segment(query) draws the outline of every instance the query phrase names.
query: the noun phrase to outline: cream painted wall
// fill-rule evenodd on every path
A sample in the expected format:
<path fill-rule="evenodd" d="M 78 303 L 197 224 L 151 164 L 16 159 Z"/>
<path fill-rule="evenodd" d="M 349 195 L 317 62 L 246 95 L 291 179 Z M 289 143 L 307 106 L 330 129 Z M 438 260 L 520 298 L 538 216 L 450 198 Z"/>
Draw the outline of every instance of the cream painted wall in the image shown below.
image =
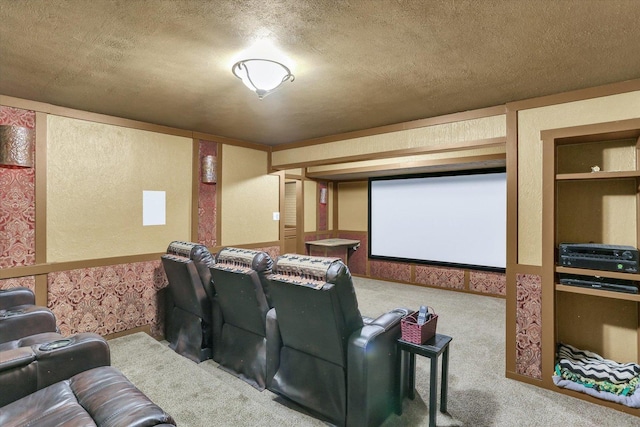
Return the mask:
<path fill-rule="evenodd" d="M 339 141 L 272 152 L 272 162 L 273 166 L 292 164 L 350 156 L 384 152 L 393 150 L 420 147 L 435 147 L 453 143 L 501 137 L 506 136 L 506 119 L 504 114 L 488 117 L 435 125 L 413 129 L 351 139 L 347 141 Z"/>
<path fill-rule="evenodd" d="M 304 188 L 304 232 L 313 232 L 317 230 L 317 208 L 318 210 L 317 201 L 317 184 L 315 181 L 303 180 Z"/>
<path fill-rule="evenodd" d="M 539 134 L 543 130 L 636 118 L 640 118 L 640 91 L 621 94 L 519 111 L 518 116 L 518 260 L 520 264 L 540 266 L 542 257 L 542 142 Z"/>
<path fill-rule="evenodd" d="M 277 241 L 279 237 L 279 221 L 273 221 L 273 212 L 279 212 L 279 177 L 275 175 L 267 175 L 268 152 L 230 145 L 224 145 L 222 150 L 221 213 L 221 245 L 236 245 Z"/>
<path fill-rule="evenodd" d="M 190 239 L 192 139 L 152 132 L 50 115 L 47 118 L 47 209 L 46 214 L 47 262 L 58 262 L 164 252 L 169 242 L 178 239 Z M 144 190 L 166 191 L 166 225 L 142 226 L 142 195 Z"/>
<path fill-rule="evenodd" d="M 359 181 L 357 182 L 338 183 L 338 226 L 340 230 L 355 231 L 368 231 L 368 181 Z"/>

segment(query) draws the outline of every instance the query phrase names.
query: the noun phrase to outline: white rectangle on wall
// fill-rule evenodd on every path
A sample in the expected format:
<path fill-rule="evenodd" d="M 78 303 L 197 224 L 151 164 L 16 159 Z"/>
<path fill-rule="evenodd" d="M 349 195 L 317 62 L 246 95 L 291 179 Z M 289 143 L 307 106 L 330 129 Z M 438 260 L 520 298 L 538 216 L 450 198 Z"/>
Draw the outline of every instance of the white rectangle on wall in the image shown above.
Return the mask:
<path fill-rule="evenodd" d="M 166 191 L 143 191 L 143 226 L 164 225 L 166 224 Z"/>

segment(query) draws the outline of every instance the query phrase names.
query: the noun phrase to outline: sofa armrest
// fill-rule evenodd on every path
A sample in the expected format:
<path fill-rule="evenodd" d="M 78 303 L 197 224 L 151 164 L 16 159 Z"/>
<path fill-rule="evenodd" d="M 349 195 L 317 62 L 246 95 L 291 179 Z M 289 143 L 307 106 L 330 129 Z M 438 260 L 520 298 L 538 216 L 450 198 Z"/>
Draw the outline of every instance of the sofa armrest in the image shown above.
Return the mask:
<path fill-rule="evenodd" d="M 380 425 L 392 411 L 400 412 L 402 396 L 401 388 L 402 382 L 402 363 L 399 351 L 397 347 L 397 339 L 401 337 L 400 321 L 407 313 L 402 309 L 396 309 L 382 315 L 352 334 L 348 342 L 347 368 L 347 426 L 359 426 Z"/>
<path fill-rule="evenodd" d="M 31 393 L 37 389 L 37 364 L 35 361 L 35 354 L 30 347 L 22 347 L 20 348 L 7 350 L 0 352 L 0 391 L 0 407 L 1 407 Z"/>
<path fill-rule="evenodd" d="M 39 344 L 31 346 L 34 350 L 38 364 L 38 389 L 43 388 L 49 385 L 69 378 L 81 372 L 98 367 L 110 365 L 110 350 L 106 340 L 96 333 L 80 333 L 51 343 Z"/>
<path fill-rule="evenodd" d="M 0 352 L 0 372 L 6 371 L 27 365 L 34 361 L 36 357 L 34 351 L 29 347 L 20 347 L 22 348 L 12 349 Z"/>
<path fill-rule="evenodd" d="M 57 330 L 55 315 L 47 308 L 28 304 L 24 305 L 12 306 L 10 309 L 0 310 L 0 344 L 29 336 L 47 332 L 56 332 Z"/>
<path fill-rule="evenodd" d="M 31 305 L 35 304 L 35 296 L 33 292 L 29 289 L 25 287 L 17 287 L 4 290 L 0 290 L 0 310 L 8 309 L 8 308 L 21 305 L 31 304 Z"/>

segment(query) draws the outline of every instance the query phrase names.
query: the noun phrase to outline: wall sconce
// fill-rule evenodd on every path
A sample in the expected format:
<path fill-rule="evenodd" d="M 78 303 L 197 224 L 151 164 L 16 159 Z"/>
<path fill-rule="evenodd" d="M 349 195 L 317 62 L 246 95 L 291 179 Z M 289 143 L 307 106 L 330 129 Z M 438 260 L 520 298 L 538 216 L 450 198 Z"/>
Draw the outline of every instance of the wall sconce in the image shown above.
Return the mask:
<path fill-rule="evenodd" d="M 295 77 L 285 65 L 275 61 L 264 59 L 248 59 L 237 62 L 233 65 L 232 70 L 233 74 L 240 79 L 248 88 L 256 93 L 259 99 L 262 99 L 277 89 L 287 80 L 294 81 Z"/>
<path fill-rule="evenodd" d="M 5 125 L 0 125 L 0 167 L 23 168 L 33 167 L 33 157 L 35 134 L 34 130 L 29 128 L 17 126 Z"/>
<path fill-rule="evenodd" d="M 320 190 L 320 196 L 319 203 L 325 205 L 323 204 L 327 204 L 327 197 L 328 191 L 327 187 L 321 187 Z"/>
<path fill-rule="evenodd" d="M 201 174 L 202 172 L 201 182 L 207 184 L 216 184 L 217 180 L 216 161 L 215 157 L 212 155 L 207 155 L 202 158 L 201 167 Z"/>

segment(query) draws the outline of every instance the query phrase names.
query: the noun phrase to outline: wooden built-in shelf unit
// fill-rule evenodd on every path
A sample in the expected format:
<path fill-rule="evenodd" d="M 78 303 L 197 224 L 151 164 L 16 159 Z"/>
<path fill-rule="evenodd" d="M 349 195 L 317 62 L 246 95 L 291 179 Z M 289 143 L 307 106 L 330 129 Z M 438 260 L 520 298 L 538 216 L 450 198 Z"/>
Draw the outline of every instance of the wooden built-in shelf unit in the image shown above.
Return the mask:
<path fill-rule="evenodd" d="M 622 362 L 640 363 L 640 294 L 635 294 L 572 286 L 559 284 L 558 274 L 573 274 L 585 276 L 640 281 L 640 274 L 557 266 L 557 248 L 560 243 L 598 243 L 638 247 L 640 240 L 640 118 L 614 122 L 542 131 L 541 136 L 543 141 L 542 306 L 542 373 L 544 386 L 559 392 L 640 416 L 640 410 L 556 387 L 551 379 L 556 361 L 556 345 L 560 342 L 597 353 L 606 358 Z M 592 166 L 598 166 L 600 171 L 592 172 Z"/>

